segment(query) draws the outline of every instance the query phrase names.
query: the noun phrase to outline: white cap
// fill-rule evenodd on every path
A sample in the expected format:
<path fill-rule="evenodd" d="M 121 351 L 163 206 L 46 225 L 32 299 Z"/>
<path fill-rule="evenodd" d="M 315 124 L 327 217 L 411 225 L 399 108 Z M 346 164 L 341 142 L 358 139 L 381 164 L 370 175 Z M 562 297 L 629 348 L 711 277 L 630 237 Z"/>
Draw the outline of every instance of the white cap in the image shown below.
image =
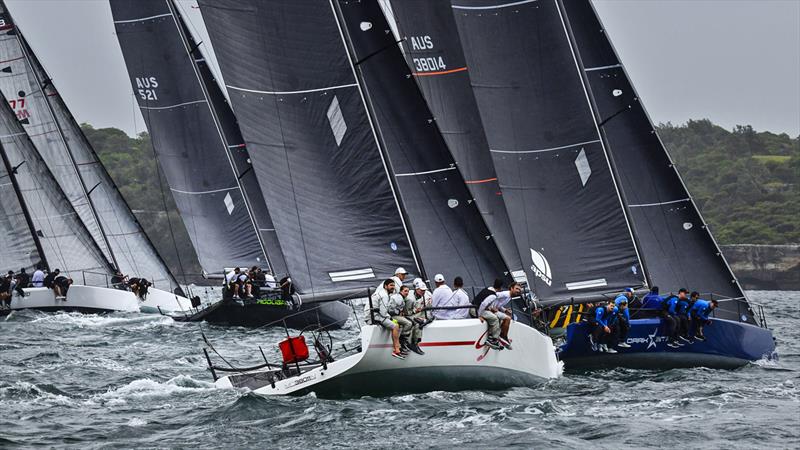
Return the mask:
<path fill-rule="evenodd" d="M 394 274 L 406 274 L 408 273 L 403 267 L 399 267 L 395 270 Z"/>
<path fill-rule="evenodd" d="M 434 278 L 434 281 L 438 283 L 445 282 L 445 279 L 443 275 L 441 274 L 436 274 Z"/>
<path fill-rule="evenodd" d="M 414 288 L 416 289 L 427 290 L 427 287 L 424 281 L 420 278 L 416 278 L 413 282 Z"/>

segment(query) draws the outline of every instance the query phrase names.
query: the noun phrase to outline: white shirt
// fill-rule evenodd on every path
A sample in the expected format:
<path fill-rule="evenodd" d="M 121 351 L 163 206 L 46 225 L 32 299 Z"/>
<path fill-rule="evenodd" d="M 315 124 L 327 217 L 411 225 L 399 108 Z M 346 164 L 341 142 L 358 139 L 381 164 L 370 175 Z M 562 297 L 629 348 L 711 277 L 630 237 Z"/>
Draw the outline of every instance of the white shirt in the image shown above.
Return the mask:
<path fill-rule="evenodd" d="M 479 317 L 486 309 L 490 309 L 495 308 L 499 310 L 504 309 L 511 299 L 510 291 L 501 291 L 494 295 L 488 296 L 481 304 L 478 310 Z"/>
<path fill-rule="evenodd" d="M 33 287 L 43 287 L 43 283 L 45 276 L 43 271 L 39 269 L 37 269 L 33 274 L 31 280 Z"/>
<path fill-rule="evenodd" d="M 471 306 L 471 302 L 468 295 L 463 289 L 459 288 L 454 293 L 454 298 L 453 305 L 464 306 Z M 453 319 L 464 319 L 469 318 L 469 308 L 462 308 L 464 309 L 450 310 L 452 320 Z"/>
<path fill-rule="evenodd" d="M 232 271 L 227 274 L 226 275 L 225 280 L 226 278 L 226 284 L 228 284 L 232 282 L 237 278 L 237 273 L 236 275 L 235 271 Z"/>
<path fill-rule="evenodd" d="M 456 306 L 454 293 L 445 283 L 433 290 L 432 301 L 432 307 Z M 453 310 L 448 310 L 433 310 L 434 318 L 447 320 L 452 318 Z"/>
<path fill-rule="evenodd" d="M 271 288 L 277 288 L 277 282 L 275 278 L 272 274 L 268 273 L 264 274 L 265 279 L 265 283 L 266 287 Z"/>

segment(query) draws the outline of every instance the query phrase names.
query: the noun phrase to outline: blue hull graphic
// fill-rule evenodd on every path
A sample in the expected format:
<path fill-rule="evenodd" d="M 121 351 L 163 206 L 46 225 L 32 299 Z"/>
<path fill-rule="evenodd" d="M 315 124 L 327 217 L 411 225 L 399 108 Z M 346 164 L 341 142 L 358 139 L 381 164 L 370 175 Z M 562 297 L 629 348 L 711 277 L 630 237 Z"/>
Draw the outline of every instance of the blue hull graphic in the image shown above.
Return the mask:
<path fill-rule="evenodd" d="M 712 324 L 703 328 L 707 341 L 689 344 L 674 349 L 667 346 L 668 338 L 666 325 L 659 318 L 635 319 L 631 321 L 631 328 L 626 341 L 632 348 L 616 348 L 617 354 L 593 352 L 588 341 L 589 324 L 585 322 L 570 324 L 567 329 L 566 342 L 560 348 L 560 358 L 565 364 L 565 368 L 570 369 L 621 367 L 652 369 L 665 369 L 683 367 L 735 368 L 763 358 L 777 358 L 774 339 L 770 330 L 749 324 L 720 319 L 712 319 Z"/>

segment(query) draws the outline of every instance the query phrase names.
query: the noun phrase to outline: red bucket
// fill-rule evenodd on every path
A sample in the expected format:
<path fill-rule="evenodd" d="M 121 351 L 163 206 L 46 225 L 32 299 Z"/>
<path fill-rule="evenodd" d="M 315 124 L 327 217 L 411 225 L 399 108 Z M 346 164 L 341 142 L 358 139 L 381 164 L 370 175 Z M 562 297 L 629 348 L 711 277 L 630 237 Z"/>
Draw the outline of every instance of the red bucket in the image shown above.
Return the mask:
<path fill-rule="evenodd" d="M 306 360 L 309 356 L 309 350 L 303 336 L 299 336 L 297 337 L 291 337 L 279 343 L 279 347 L 281 351 L 284 363 L 289 364 Z"/>

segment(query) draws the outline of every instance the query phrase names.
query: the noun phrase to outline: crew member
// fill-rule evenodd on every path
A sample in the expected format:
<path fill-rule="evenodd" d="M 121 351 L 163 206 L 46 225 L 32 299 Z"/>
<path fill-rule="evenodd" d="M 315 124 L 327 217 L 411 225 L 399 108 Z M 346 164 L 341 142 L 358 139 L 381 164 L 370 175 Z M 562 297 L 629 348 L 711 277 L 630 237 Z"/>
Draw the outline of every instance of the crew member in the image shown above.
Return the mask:
<path fill-rule="evenodd" d="M 595 308 L 595 314 L 589 317 L 589 322 L 592 329 L 589 336 L 590 345 L 593 351 L 613 353 L 617 353 L 617 351 L 608 347 L 607 343 L 613 336 L 612 323 L 609 322 L 616 316 L 618 309 L 612 301 L 607 303 L 599 305 Z"/>
<path fill-rule="evenodd" d="M 470 315 L 475 318 L 479 317 L 478 316 L 477 311 L 481 304 L 488 296 L 493 295 L 500 291 L 502 288 L 503 281 L 500 279 L 495 279 L 493 285 L 485 288 L 478 293 L 473 299 L 472 302 L 473 308 L 470 309 Z"/>
<path fill-rule="evenodd" d="M 405 315 L 406 305 L 406 300 L 409 296 L 410 290 L 407 286 L 401 286 L 399 290 L 391 294 L 388 308 L 391 319 L 400 326 L 400 335 L 399 339 L 401 351 L 407 354 L 409 350 L 417 352 L 411 344 L 412 331 L 414 327 L 414 323 Z"/>
<path fill-rule="evenodd" d="M 44 278 L 43 283 L 44 287 L 52 289 L 54 288 L 54 281 L 60 274 L 60 269 L 56 268 L 53 272 L 48 273 L 48 275 Z"/>
<path fill-rule="evenodd" d="M 407 296 L 406 309 L 407 314 L 416 323 L 412 330 L 411 343 L 414 347 L 411 349 L 420 355 L 424 354 L 418 343 L 422 340 L 422 328 L 429 323 L 425 309 L 431 307 L 432 303 L 432 296 L 425 283 L 420 277 L 412 281 L 415 289 L 413 294 L 408 296 L 413 300 L 409 301 Z"/>
<path fill-rule="evenodd" d="M 687 296 L 686 289 L 679 291 L 679 292 L 675 309 L 676 312 L 675 317 L 677 322 L 678 330 L 677 329 L 678 338 L 684 342 L 691 343 L 689 336 L 689 320 L 690 300 Z M 694 295 L 698 293 L 694 292 L 691 294 Z"/>
<path fill-rule="evenodd" d="M 69 288 L 74 281 L 70 278 L 66 277 L 62 275 L 60 275 L 54 279 L 54 291 L 56 298 L 67 302 L 66 296 Z"/>
<path fill-rule="evenodd" d="M 691 308 L 690 312 L 693 324 L 694 324 L 694 339 L 702 341 L 706 340 L 703 331 L 703 327 L 712 323 L 709 317 L 711 313 L 718 305 L 718 301 L 715 299 L 708 301 L 702 299 L 698 299 Z"/>
<path fill-rule="evenodd" d="M 618 310 L 618 318 L 616 322 L 618 329 L 618 337 L 619 341 L 616 346 L 623 348 L 630 348 L 630 345 L 626 342 L 630 327 L 630 312 L 629 305 L 634 295 L 634 290 L 631 288 L 626 288 L 623 293 L 616 297 L 614 303 Z"/>
<path fill-rule="evenodd" d="M 389 311 L 390 297 L 394 292 L 395 288 L 395 282 L 392 278 L 384 280 L 382 284 L 381 289 L 377 289 L 371 296 L 371 301 L 365 304 L 365 315 L 373 320 L 369 323 L 379 325 L 390 331 L 392 339 L 393 347 L 392 356 L 399 359 L 405 359 L 405 355 L 401 350 L 399 337 L 400 335 L 400 326 L 392 319 Z"/>
<path fill-rule="evenodd" d="M 16 275 L 15 280 L 16 278 L 16 284 L 15 288 L 20 296 L 24 296 L 23 288 L 29 287 L 30 281 L 30 276 L 26 271 L 24 267 L 20 269 L 20 273 Z"/>
<path fill-rule="evenodd" d="M 11 272 L 0 279 L 0 309 L 10 309 L 11 300 L 12 296 L 12 280 L 13 272 Z"/>
<path fill-rule="evenodd" d="M 677 312 L 677 301 L 678 297 L 674 295 L 670 295 L 662 301 L 660 312 L 662 318 L 666 322 L 668 338 L 667 346 L 673 348 L 677 348 L 683 345 L 678 339 L 678 320 L 676 316 Z M 679 292 L 686 290 L 682 288 Z"/>
<path fill-rule="evenodd" d="M 652 286 L 650 291 L 642 300 L 642 308 L 646 309 L 657 310 L 661 307 L 663 299 L 659 295 L 659 290 L 658 286 Z"/>
<path fill-rule="evenodd" d="M 111 283 L 113 288 L 120 290 L 127 290 L 126 282 L 127 278 L 121 271 L 117 269 L 111 279 Z"/>
<path fill-rule="evenodd" d="M 453 302 L 454 306 L 460 306 L 463 308 L 459 309 L 451 310 L 451 319 L 464 319 L 469 318 L 469 307 L 471 304 L 468 294 L 463 290 L 463 280 L 461 276 L 456 276 L 453 282 Z"/>
<path fill-rule="evenodd" d="M 45 276 L 45 274 L 40 265 L 36 265 L 36 269 L 31 278 L 31 282 L 33 287 L 43 287 L 43 283 Z"/>
<path fill-rule="evenodd" d="M 244 272 L 240 272 L 237 278 L 238 290 L 240 297 L 243 293 L 246 298 L 253 298 L 252 291 L 252 281 L 246 269 Z"/>
<path fill-rule="evenodd" d="M 399 287 L 402 286 L 407 275 L 407 271 L 402 267 L 395 268 L 394 274 L 391 278 L 395 283 L 396 288 L 399 292 Z M 377 289 L 383 289 L 382 283 L 377 286 Z"/>
<path fill-rule="evenodd" d="M 510 325 L 512 312 L 507 306 L 510 302 L 512 298 L 520 295 L 522 290 L 521 286 L 516 282 L 512 282 L 509 286 L 509 290 L 490 295 L 482 302 L 477 311 L 480 320 L 487 323 L 489 335 L 486 342 L 491 347 L 497 349 L 507 348 L 512 349 L 508 336 L 508 332 Z"/>
<path fill-rule="evenodd" d="M 446 285 L 445 279 L 442 274 L 436 274 L 434 278 L 435 288 L 432 297 L 432 307 L 437 308 L 453 306 L 454 294 L 450 287 Z M 452 318 L 452 310 L 446 309 L 434 309 L 433 315 L 436 319 L 445 320 Z"/>
<path fill-rule="evenodd" d="M 232 296 L 235 300 L 239 298 L 238 283 L 238 278 L 241 272 L 240 268 L 236 267 L 225 275 L 225 285 L 228 291 Z"/>

